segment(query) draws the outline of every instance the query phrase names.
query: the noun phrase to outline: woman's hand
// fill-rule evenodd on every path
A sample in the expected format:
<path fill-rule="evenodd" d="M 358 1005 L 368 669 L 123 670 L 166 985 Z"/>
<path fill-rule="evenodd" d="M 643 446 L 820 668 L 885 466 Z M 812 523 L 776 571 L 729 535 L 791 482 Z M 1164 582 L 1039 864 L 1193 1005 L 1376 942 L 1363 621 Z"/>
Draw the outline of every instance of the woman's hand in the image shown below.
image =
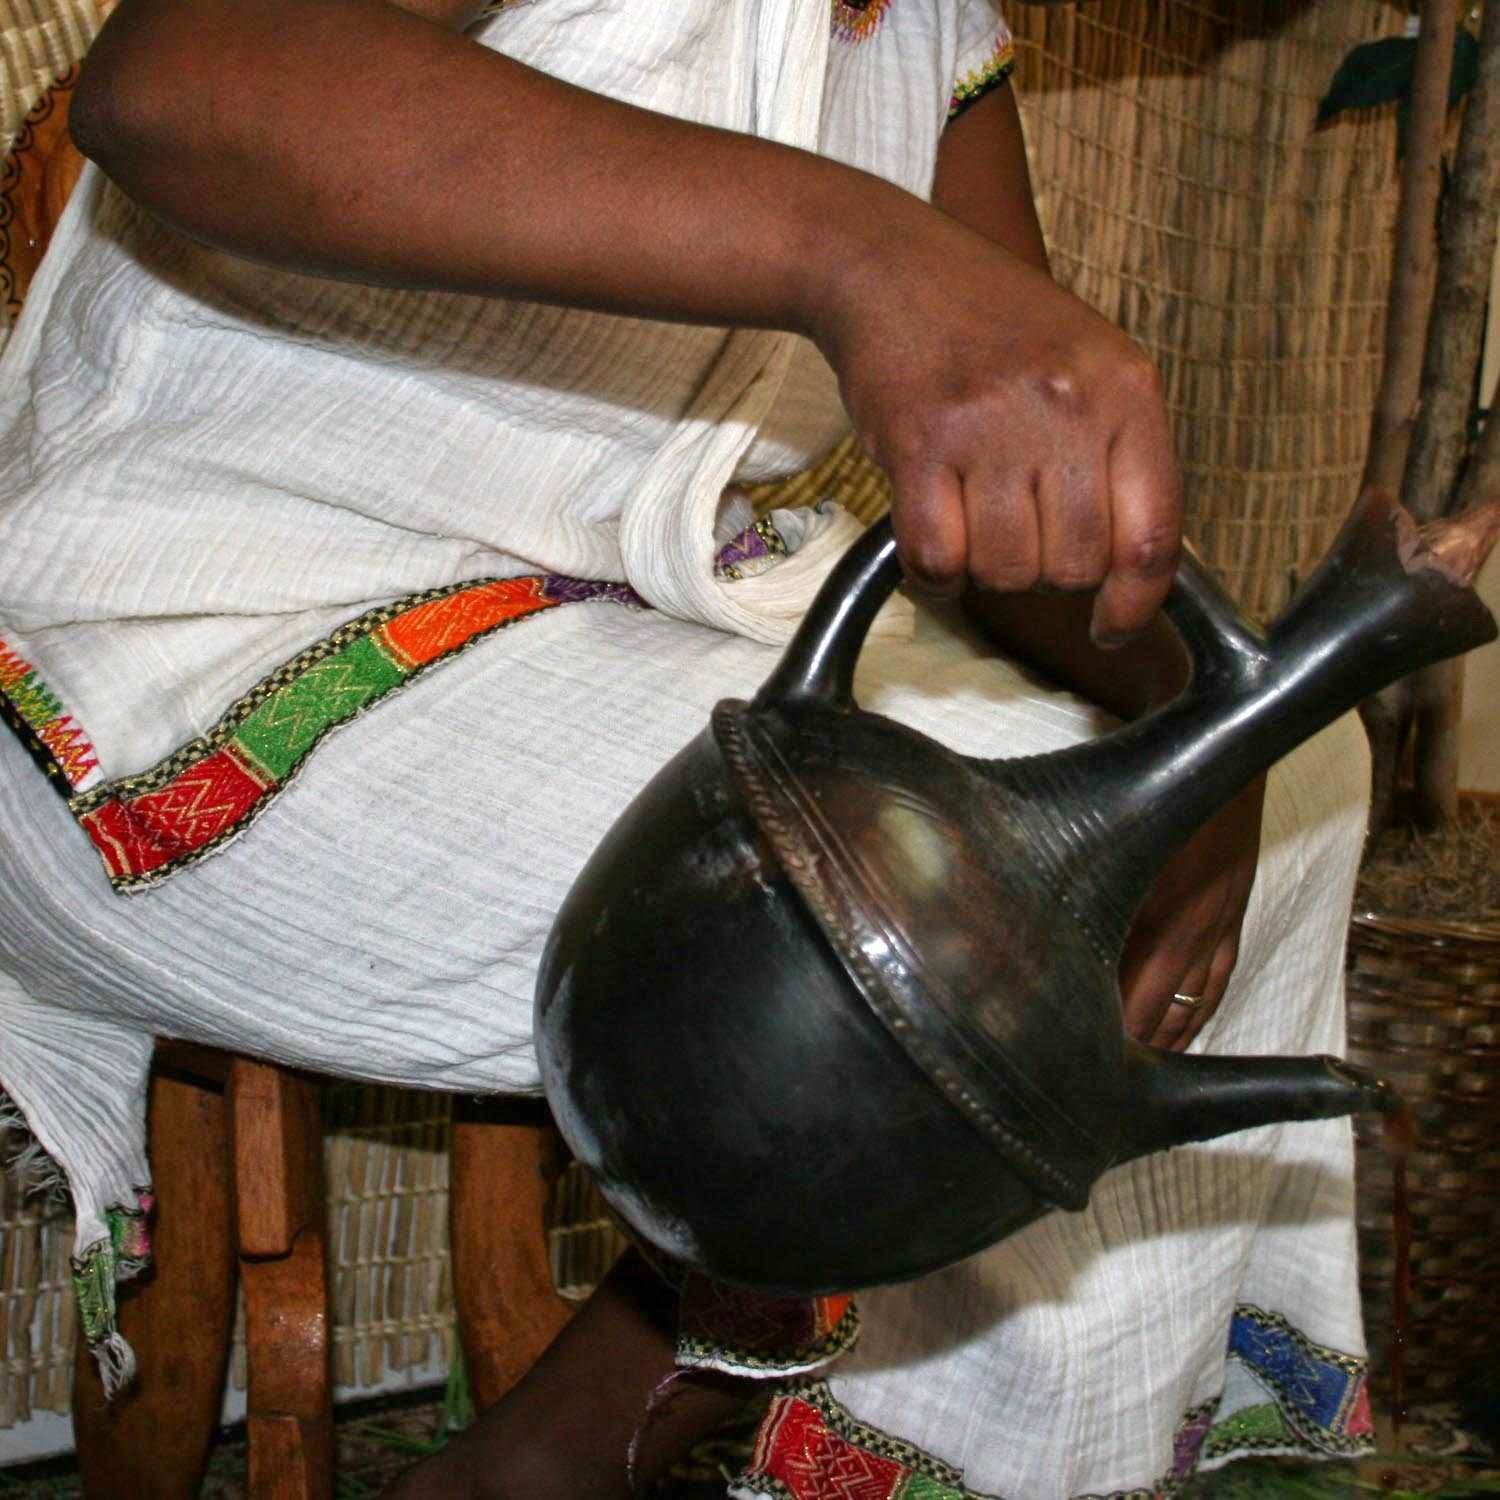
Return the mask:
<path fill-rule="evenodd" d="M 966 582 L 1003 592 L 1031 589 L 1096 590 L 1091 632 L 1100 644 L 1115 643 L 1142 629 L 1157 611 L 1172 578 L 1180 537 L 1179 479 L 1157 372 L 1137 345 L 1036 267 L 953 222 L 933 216 L 918 243 L 900 242 L 869 265 L 848 267 L 819 342 L 839 373 L 846 405 L 864 445 L 892 478 L 895 533 L 908 576 L 938 593 L 956 593 Z"/>
<path fill-rule="evenodd" d="M 1121 966 L 1121 985 L 1127 1029 L 1137 1039 L 1176 1050 L 1185 1049 L 1214 1012 L 1223 996 L 1238 955 L 1240 930 L 1253 884 L 1258 854 L 1265 781 L 1261 776 L 1230 802 L 1179 851 L 1162 871 L 1132 927 Z M 1173 1000 L 1174 993 L 1198 998 L 1194 1007 Z"/>
<path fill-rule="evenodd" d="M 931 272 L 929 281 L 890 278 L 882 316 L 910 348 L 901 365 L 881 367 L 857 340 L 845 356 L 846 395 L 865 441 L 896 471 L 897 524 L 910 570 L 949 582 L 965 573 L 987 587 L 965 595 L 967 612 L 1004 648 L 1127 721 L 1175 697 L 1188 679 L 1188 660 L 1174 632 L 1160 615 L 1124 649 L 1103 653 L 1094 644 L 1143 625 L 1168 586 L 1177 548 L 1178 477 L 1156 374 L 1130 340 L 1054 286 L 1032 201 L 1019 117 L 1009 89 L 994 90 L 948 128 L 940 150 L 933 203 L 1009 260 L 988 261 L 954 238 L 948 268 Z M 1130 935 L 1120 975 L 1127 1024 L 1133 1036 L 1165 1046 L 1185 1047 L 1219 1003 L 1233 966 L 1258 854 L 1263 782 L 1256 782 L 1217 815 L 1163 870 Z M 1090 574 L 1107 585 L 1091 608 L 1087 596 L 991 593 L 1034 580 L 1065 589 Z M 932 449 L 949 457 L 937 474 L 920 463 L 925 421 L 937 431 Z M 932 352 L 909 320 L 931 318 L 950 343 Z M 909 527 L 925 518 L 943 554 L 932 560 Z M 1194 1009 L 1171 1001 L 1174 993 L 1205 997 Z M 1065 530 L 1072 517 L 1082 525 L 1081 536 Z"/>

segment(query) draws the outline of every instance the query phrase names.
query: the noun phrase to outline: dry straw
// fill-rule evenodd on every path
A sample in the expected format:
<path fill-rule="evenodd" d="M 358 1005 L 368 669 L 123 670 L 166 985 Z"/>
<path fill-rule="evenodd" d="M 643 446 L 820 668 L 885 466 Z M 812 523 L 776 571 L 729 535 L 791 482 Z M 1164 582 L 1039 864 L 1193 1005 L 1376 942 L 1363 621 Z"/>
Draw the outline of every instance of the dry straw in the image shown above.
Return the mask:
<path fill-rule="evenodd" d="M 1138 337 L 1161 365 L 1186 475 L 1190 529 L 1242 602 L 1259 615 L 1271 614 L 1325 543 L 1354 497 L 1377 383 L 1394 208 L 1394 139 L 1390 113 L 1348 116 L 1315 130 L 1316 101 L 1352 44 L 1400 29 L 1401 13 L 1378 0 L 1245 0 L 1238 4 L 1169 0 L 1094 0 L 1089 5 L 1010 6 L 1018 40 L 1019 76 L 1041 210 L 1059 278 Z M 445 1102 L 382 1089 L 333 1094 L 328 1156 L 338 1376 L 358 1382 L 429 1359 L 452 1332 L 446 1241 Z M 65 1227 L 0 1196 L 0 1314 L 4 1321 L 0 1424 L 64 1402 L 72 1322 L 62 1294 Z M 92 28 L 91 6 L 78 0 L 0 0 L 0 127 L 9 132 L 44 85 L 79 54 Z M 553 1238 L 559 1280 L 575 1292 L 596 1278 L 616 1242 L 595 1200 L 575 1176 L 558 1189 L 567 1227 Z M 849 445 L 826 466 L 774 500 L 839 494 L 867 517 L 884 505 L 883 481 Z"/>

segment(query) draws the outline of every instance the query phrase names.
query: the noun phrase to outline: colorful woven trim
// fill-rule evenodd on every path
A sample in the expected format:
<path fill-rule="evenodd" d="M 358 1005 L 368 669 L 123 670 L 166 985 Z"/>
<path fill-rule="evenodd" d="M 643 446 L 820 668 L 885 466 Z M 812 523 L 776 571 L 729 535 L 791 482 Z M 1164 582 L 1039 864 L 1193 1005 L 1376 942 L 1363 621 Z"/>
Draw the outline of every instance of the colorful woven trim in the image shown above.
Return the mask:
<path fill-rule="evenodd" d="M 1367 1452 L 1371 1433 L 1365 1360 L 1311 1343 L 1280 1316 L 1243 1304 L 1232 1317 L 1228 1357 L 1243 1363 L 1276 1396 L 1274 1401 L 1241 1409 L 1217 1421 L 1218 1398 L 1188 1411 L 1176 1432 L 1170 1471 L 1150 1487 L 1082 1496 L 1077 1500 L 1170 1500 L 1203 1463 L 1260 1451 L 1323 1455 Z M 748 1468 L 735 1481 L 731 1493 L 741 1497 L 770 1496 L 780 1500 L 985 1500 L 965 1487 L 960 1471 L 910 1445 L 857 1421 L 834 1397 L 823 1379 L 783 1382 L 762 1423 Z"/>
<path fill-rule="evenodd" d="M 824 1381 L 806 1380 L 787 1385 L 773 1400 L 760 1429 L 747 1470 L 735 1480 L 732 1493 L 738 1496 L 772 1496 L 779 1500 L 984 1500 L 963 1486 L 961 1473 L 912 1446 L 856 1421 L 832 1396 Z"/>
<path fill-rule="evenodd" d="M 997 39 L 993 53 L 982 65 L 966 74 L 955 83 L 947 115 L 950 122 L 1008 79 L 1015 67 L 1015 53 L 1011 35 L 1005 30 Z"/>
<path fill-rule="evenodd" d="M 212 729 L 143 773 L 105 782 L 87 735 L 21 652 L 0 637 L 0 718 L 11 727 L 66 801 L 103 859 L 111 883 L 119 891 L 139 890 L 220 849 L 248 827 L 285 785 L 325 736 L 435 665 L 513 623 L 561 605 L 602 601 L 646 609 L 645 602 L 626 584 L 533 574 L 522 578 L 478 580 L 416 594 L 368 612 L 306 649 L 235 702 Z M 788 555 L 788 546 L 771 518 L 763 516 L 731 539 L 716 555 L 714 576 L 729 582 L 763 572 Z"/>
<path fill-rule="evenodd" d="M 154 1196 L 150 1187 L 133 1188 L 136 1200 L 133 1206 L 115 1205 L 106 1210 L 107 1237 L 90 1246 L 82 1256 L 72 1259 L 71 1268 L 81 1329 L 90 1348 L 97 1346 L 115 1331 L 116 1287 L 148 1268 L 151 1260 L 149 1217 L 154 1206 Z"/>
<path fill-rule="evenodd" d="M 715 571 L 716 577 L 726 581 L 737 581 L 762 574 L 772 569 L 788 555 L 787 543 L 768 516 L 755 521 L 719 551 Z"/>
<path fill-rule="evenodd" d="M 138 890 L 215 851 L 243 831 L 283 788 L 323 737 L 418 675 L 504 626 L 565 603 L 599 599 L 641 606 L 635 593 L 623 585 L 535 575 L 517 579 L 479 581 L 415 595 L 365 614 L 298 655 L 236 702 L 211 730 L 143 774 L 98 784 L 97 762 L 84 734 L 27 662 L 0 642 L 0 709 L 64 796 L 101 855 L 111 882 L 118 890 Z"/>
<path fill-rule="evenodd" d="M 68 714 L 54 692 L 41 679 L 34 666 L 0 638 L 0 717 L 17 735 L 30 754 L 65 798 L 90 787 L 101 779 L 97 758 L 81 727 Z"/>
<path fill-rule="evenodd" d="M 1276 1449 L 1332 1454 L 1358 1454 L 1368 1450 L 1373 1431 L 1367 1384 L 1367 1360 L 1312 1343 L 1282 1316 L 1247 1304 L 1238 1307 L 1230 1329 L 1229 1358 L 1242 1364 L 1273 1398 L 1274 1423 L 1259 1407 L 1243 1408 L 1206 1434 L 1202 1457 L 1222 1458 L 1225 1454 Z"/>
<path fill-rule="evenodd" d="M 805 1298 L 775 1297 L 721 1284 L 693 1271 L 680 1284 L 679 1330 L 676 1358 L 678 1365 L 758 1376 L 803 1374 L 830 1362 L 854 1346 L 859 1333 L 859 1315 L 852 1296 L 844 1295 Z"/>
<path fill-rule="evenodd" d="M 243 831 L 292 777 L 322 738 L 431 666 L 508 624 L 580 597 L 614 597 L 615 585 L 586 585 L 540 577 L 474 583 L 410 598 L 363 616 L 302 653 L 236 703 L 211 731 L 145 774 L 109 784 L 72 800 L 73 811 L 99 850 L 114 886 L 125 890 L 150 883 L 207 854 Z"/>
<path fill-rule="evenodd" d="M 835 38 L 844 42 L 857 43 L 869 40 L 879 30 L 892 0 L 832 0 L 832 31 Z"/>
<path fill-rule="evenodd" d="M 1205 1437 L 1210 1429 L 1220 1401 L 1216 1398 L 1190 1411 L 1182 1420 L 1174 1436 L 1172 1465 L 1168 1474 L 1150 1486 L 1104 1494 L 1079 1495 L 1075 1500 L 1166 1500 L 1177 1493 L 1195 1471 Z"/>

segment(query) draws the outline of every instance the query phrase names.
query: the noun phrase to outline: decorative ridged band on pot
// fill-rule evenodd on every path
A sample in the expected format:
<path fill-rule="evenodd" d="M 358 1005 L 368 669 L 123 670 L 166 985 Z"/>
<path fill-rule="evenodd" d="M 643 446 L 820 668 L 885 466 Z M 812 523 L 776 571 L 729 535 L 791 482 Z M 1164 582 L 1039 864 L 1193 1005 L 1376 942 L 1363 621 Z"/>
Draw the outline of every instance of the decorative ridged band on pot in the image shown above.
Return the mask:
<path fill-rule="evenodd" d="M 1350 1058 L 1385 1075 L 1413 1109 L 1416 1133 L 1408 1173 L 1412 1227 L 1412 1293 L 1407 1338 L 1407 1390 L 1411 1402 L 1448 1400 L 1500 1362 L 1500 921 L 1470 924 L 1356 914 L 1352 920 L 1348 961 Z M 1362 1282 L 1368 1340 L 1378 1384 L 1387 1378 L 1395 1255 L 1390 1170 L 1378 1122 L 1357 1124 L 1358 1215 Z"/>

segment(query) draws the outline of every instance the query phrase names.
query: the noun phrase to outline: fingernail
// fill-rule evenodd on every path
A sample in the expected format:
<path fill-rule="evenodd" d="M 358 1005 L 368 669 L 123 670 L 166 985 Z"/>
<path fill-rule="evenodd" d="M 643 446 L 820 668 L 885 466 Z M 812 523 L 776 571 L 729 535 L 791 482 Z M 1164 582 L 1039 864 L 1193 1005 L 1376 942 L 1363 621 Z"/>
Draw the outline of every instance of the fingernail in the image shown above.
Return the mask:
<path fill-rule="evenodd" d="M 933 578 L 908 569 L 906 573 L 906 581 L 909 587 L 927 597 L 937 599 L 950 599 L 958 596 L 963 590 L 963 580 L 950 578 Z"/>

